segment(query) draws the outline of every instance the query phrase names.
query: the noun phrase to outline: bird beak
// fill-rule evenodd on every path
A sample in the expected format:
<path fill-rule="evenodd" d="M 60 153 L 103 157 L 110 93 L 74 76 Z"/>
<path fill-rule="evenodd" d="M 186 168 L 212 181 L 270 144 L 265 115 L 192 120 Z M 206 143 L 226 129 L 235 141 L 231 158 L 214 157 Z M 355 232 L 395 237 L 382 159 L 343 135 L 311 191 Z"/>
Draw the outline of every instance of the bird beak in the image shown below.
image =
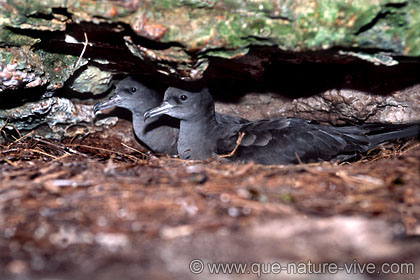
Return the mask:
<path fill-rule="evenodd" d="M 170 111 L 170 109 L 174 107 L 174 105 L 171 105 L 169 102 L 165 101 L 163 102 L 162 102 L 160 106 L 153 108 L 145 112 L 144 117 L 145 122 L 149 118 L 161 115 L 166 114 Z"/>
<path fill-rule="evenodd" d="M 119 102 L 121 98 L 120 96 L 116 95 L 115 95 L 110 98 L 110 99 L 97 103 L 93 106 L 93 111 L 95 115 L 97 114 L 104 109 L 116 106 Z"/>

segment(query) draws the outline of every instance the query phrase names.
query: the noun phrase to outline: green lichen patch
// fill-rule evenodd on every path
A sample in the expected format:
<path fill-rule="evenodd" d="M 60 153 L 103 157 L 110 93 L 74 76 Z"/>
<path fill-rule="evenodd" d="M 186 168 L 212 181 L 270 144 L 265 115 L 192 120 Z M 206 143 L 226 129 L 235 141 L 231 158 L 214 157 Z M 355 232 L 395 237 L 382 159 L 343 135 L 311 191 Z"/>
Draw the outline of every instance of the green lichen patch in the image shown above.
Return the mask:
<path fill-rule="evenodd" d="M 404 49 L 403 54 L 410 56 L 420 56 L 420 0 L 413 0 L 415 1 L 410 1 L 407 7 L 406 21 L 406 25 L 402 26 L 401 29 L 404 29 L 404 32 L 399 35 L 403 38 L 404 45 Z"/>
<path fill-rule="evenodd" d="M 40 42 L 40 39 L 32 37 L 14 33 L 8 29 L 0 27 L 0 47 L 17 46 L 30 46 Z"/>
<path fill-rule="evenodd" d="M 47 77 L 49 81 L 48 90 L 54 90 L 62 87 L 65 81 L 73 74 L 76 69 L 74 68 L 77 61 L 78 57 L 70 55 L 66 55 L 57 53 L 51 53 L 40 50 L 36 52 L 39 56 L 44 66 Z M 84 60 L 84 63 L 80 64 L 79 63 L 79 67 L 88 61 Z"/>
<path fill-rule="evenodd" d="M 359 47 L 385 50 L 397 54 L 408 53 L 404 48 L 404 42 L 411 42 L 409 49 L 416 49 L 410 46 L 416 44 L 416 39 L 403 40 L 405 31 L 411 26 L 410 32 L 415 34 L 417 25 L 406 23 L 419 21 L 410 16 L 410 11 L 418 9 L 420 5 L 415 0 L 408 5 L 402 0 L 360 1 L 301 0 L 295 1 L 186 1 L 181 4 L 169 1 L 154 1 L 153 5 L 146 4 L 127 20 L 139 35 L 163 42 L 176 42 L 184 46 L 189 52 L 193 51 L 206 52 L 210 55 L 229 57 L 233 49 L 241 49 L 242 54 L 251 45 L 277 46 L 283 50 L 294 51 L 322 50 L 340 46 L 347 48 Z"/>

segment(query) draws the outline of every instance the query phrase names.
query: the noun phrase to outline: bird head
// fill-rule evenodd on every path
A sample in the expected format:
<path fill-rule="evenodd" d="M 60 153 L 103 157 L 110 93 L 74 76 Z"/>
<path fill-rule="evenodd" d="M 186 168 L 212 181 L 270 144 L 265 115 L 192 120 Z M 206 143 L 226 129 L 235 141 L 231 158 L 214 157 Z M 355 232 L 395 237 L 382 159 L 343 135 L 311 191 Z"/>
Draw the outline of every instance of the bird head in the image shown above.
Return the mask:
<path fill-rule="evenodd" d="M 104 109 L 114 107 L 118 107 L 125 108 L 133 112 L 135 111 L 143 114 L 147 110 L 156 106 L 160 103 L 161 99 L 160 94 L 156 91 L 145 86 L 141 83 L 137 81 L 130 77 L 128 77 L 120 81 L 116 86 L 114 95 L 109 98 L 109 99 L 95 104 L 93 108 L 94 113 L 96 114 Z"/>
<path fill-rule="evenodd" d="M 166 90 L 164 100 L 161 105 L 146 112 L 144 115 L 145 120 L 149 118 L 165 114 L 178 119 L 190 121 L 197 120 L 210 113 L 214 113 L 214 105 L 213 100 L 207 88 L 205 88 L 197 92 L 191 92 L 177 88 L 171 87 Z"/>

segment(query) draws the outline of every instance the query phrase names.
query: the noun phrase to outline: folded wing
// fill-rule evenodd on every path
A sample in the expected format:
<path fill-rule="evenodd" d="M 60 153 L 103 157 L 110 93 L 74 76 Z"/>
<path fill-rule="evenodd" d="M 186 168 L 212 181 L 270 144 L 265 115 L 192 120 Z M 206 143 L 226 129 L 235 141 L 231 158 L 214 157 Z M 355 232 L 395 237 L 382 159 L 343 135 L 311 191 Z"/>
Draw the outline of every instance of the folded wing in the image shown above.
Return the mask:
<path fill-rule="evenodd" d="M 263 164 L 284 164 L 304 162 L 313 162 L 334 160 L 343 161 L 352 158 L 361 152 L 365 152 L 369 147 L 369 140 L 366 134 L 367 130 L 355 127 L 335 127 L 316 124 L 306 120 L 291 118 L 277 118 L 279 119 L 266 120 L 243 124 L 232 129 L 226 137 L 218 143 L 218 153 L 226 154 L 234 149 L 239 133 L 243 131 L 244 135 L 232 159 L 245 162 L 252 161 Z"/>

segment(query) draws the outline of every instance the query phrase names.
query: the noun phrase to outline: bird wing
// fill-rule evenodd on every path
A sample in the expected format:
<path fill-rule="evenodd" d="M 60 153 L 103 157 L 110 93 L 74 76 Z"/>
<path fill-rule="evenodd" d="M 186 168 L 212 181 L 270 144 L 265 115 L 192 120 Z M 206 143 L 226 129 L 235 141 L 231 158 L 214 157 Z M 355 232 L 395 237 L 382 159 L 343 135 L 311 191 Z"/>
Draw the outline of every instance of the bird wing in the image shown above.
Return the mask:
<path fill-rule="evenodd" d="M 333 159 L 342 161 L 355 156 L 358 152 L 365 151 L 368 146 L 368 140 L 365 135 L 366 131 L 355 127 L 335 127 L 316 124 L 306 120 L 291 118 L 279 118 L 276 119 L 245 123 L 232 128 L 226 133 L 227 135 L 218 142 L 218 152 L 228 153 L 234 149 L 239 133 L 243 131 L 244 135 L 232 159 L 246 162 L 251 161 L 264 164 L 284 164 L 304 162 L 313 162 Z"/>
<path fill-rule="evenodd" d="M 216 120 L 218 123 L 227 124 L 243 124 L 249 122 L 249 120 L 236 116 L 229 115 L 218 113 L 216 111 L 215 117 L 216 115 Z"/>

